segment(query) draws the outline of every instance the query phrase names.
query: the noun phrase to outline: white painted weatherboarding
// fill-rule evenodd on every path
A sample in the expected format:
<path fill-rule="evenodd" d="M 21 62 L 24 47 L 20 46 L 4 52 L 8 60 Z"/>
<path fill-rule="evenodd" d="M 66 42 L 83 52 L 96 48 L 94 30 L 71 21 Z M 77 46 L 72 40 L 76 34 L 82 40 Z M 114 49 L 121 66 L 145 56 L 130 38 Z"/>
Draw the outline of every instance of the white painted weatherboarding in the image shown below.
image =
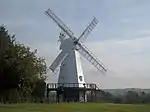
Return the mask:
<path fill-rule="evenodd" d="M 96 18 L 94 16 L 94 19 L 92 21 L 84 31 L 79 37 L 80 38 L 75 37 L 72 31 L 56 16 L 53 11 L 49 9 L 44 13 L 47 15 L 60 27 L 63 32 L 60 33 L 59 39 L 61 43 L 60 46 L 60 52 L 59 54 L 51 65 L 50 68 L 52 72 L 55 72 L 58 67 L 60 66 L 60 70 L 59 74 L 58 83 L 62 83 L 64 87 L 72 86 L 68 83 L 73 83 L 78 85 L 72 85 L 73 88 L 75 86 L 80 87 L 84 87 L 85 82 L 82 68 L 80 58 L 80 54 L 84 57 L 94 66 L 100 71 L 104 74 L 107 70 L 104 66 L 88 49 L 83 43 L 87 37 L 97 24 L 98 22 Z M 68 84 L 70 85 L 67 85 Z"/>
<path fill-rule="evenodd" d="M 78 84 L 80 84 L 76 86 L 82 87 L 84 87 L 83 84 L 85 83 L 82 69 L 80 60 L 80 56 L 78 52 L 79 51 L 73 50 L 72 50 L 65 59 L 62 63 L 61 65 L 58 81 L 58 83 L 64 83 L 62 84 L 69 83 L 73 83 Z M 66 84 L 65 87 L 67 86 L 71 86 L 71 85 L 68 85 Z M 73 86 L 74 86 L 76 85 L 72 85 Z"/>

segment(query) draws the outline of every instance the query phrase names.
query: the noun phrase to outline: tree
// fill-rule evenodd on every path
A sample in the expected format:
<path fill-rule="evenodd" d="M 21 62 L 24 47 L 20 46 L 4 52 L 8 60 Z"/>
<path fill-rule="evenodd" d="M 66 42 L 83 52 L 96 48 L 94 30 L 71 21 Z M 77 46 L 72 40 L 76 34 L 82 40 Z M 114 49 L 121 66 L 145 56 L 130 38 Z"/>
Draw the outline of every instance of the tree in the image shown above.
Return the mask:
<path fill-rule="evenodd" d="M 137 93 L 133 91 L 129 91 L 126 93 L 127 94 L 123 96 L 123 103 L 139 103 L 140 99 L 139 101 L 140 98 L 138 94 L 139 93 Z"/>
<path fill-rule="evenodd" d="M 40 102 L 43 102 L 43 99 L 45 95 L 46 85 L 45 81 L 43 79 L 39 79 L 41 80 L 38 80 L 34 89 L 32 93 L 32 94 L 35 98 L 35 103 L 39 98 Z"/>
<path fill-rule="evenodd" d="M 32 51 L 31 52 L 30 47 L 26 47 L 25 45 L 17 43 L 14 35 L 12 36 L 9 35 L 8 32 L 4 26 L 1 26 L 0 29 L 0 95 L 4 97 L 6 90 L 8 94 L 10 89 L 11 90 L 13 89 L 18 91 L 22 97 L 29 97 L 35 88 L 36 86 L 37 81 L 42 80 L 44 81 L 46 77 L 45 76 L 47 69 L 45 59 L 40 57 L 38 58 L 36 55 L 37 50 Z"/>

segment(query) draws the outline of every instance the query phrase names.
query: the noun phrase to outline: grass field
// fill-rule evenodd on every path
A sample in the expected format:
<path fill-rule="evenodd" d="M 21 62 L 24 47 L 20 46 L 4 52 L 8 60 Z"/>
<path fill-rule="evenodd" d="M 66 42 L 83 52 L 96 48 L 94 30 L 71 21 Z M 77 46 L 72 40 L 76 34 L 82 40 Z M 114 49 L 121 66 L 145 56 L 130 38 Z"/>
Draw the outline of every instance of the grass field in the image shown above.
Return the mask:
<path fill-rule="evenodd" d="M 14 104 L 6 105 L 0 104 L 0 112 L 150 112 L 150 105 L 134 105 L 118 104 L 112 104 L 96 103 L 71 103 L 67 104 L 64 103 L 60 104 L 62 103 L 58 104 Z"/>

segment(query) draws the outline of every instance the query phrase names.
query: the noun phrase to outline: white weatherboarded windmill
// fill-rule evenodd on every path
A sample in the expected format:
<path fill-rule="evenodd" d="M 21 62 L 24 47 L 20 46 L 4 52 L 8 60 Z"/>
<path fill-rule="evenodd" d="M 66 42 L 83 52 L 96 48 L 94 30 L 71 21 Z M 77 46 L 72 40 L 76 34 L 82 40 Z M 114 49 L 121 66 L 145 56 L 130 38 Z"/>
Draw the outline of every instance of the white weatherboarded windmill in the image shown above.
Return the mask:
<path fill-rule="evenodd" d="M 60 47 L 61 52 L 59 54 L 51 65 L 50 68 L 52 72 L 55 72 L 58 67 L 60 66 L 60 70 L 59 74 L 58 83 L 64 83 L 62 84 L 73 83 L 77 83 L 79 87 L 83 87 L 83 85 L 85 82 L 82 67 L 81 68 L 80 54 L 88 60 L 91 64 L 97 68 L 100 72 L 105 73 L 107 70 L 104 66 L 83 44 L 83 43 L 87 37 L 98 23 L 97 19 L 95 17 L 84 31 L 78 38 L 74 36 L 73 32 L 57 17 L 51 9 L 49 9 L 45 11 L 45 14 L 49 16 L 61 29 L 63 32 L 59 36 L 61 44 Z M 65 36 L 67 35 L 68 37 Z M 66 84 L 65 86 L 67 86 Z"/>
<path fill-rule="evenodd" d="M 100 72 L 105 73 L 107 70 L 104 66 L 83 44 L 83 43 L 87 37 L 97 24 L 98 22 L 96 18 L 95 17 L 84 31 L 78 38 L 74 36 L 73 32 L 56 16 L 52 10 L 48 9 L 45 13 L 47 15 L 61 28 L 62 32 L 59 37 L 61 43 L 60 45 L 60 49 L 61 51 L 54 61 L 51 65 L 50 68 L 52 72 L 55 72 L 58 67 L 60 66 L 60 70 L 59 74 L 58 83 L 57 82 L 58 87 L 50 89 L 53 91 L 55 89 L 57 92 L 57 99 L 59 102 L 60 96 L 63 100 L 64 101 L 84 101 L 82 100 L 87 101 L 86 98 L 86 91 L 88 91 L 90 90 L 92 94 L 93 94 L 92 90 L 96 91 L 96 84 L 86 84 L 84 78 L 83 72 L 80 59 L 80 54 L 88 60 L 91 64 L 97 68 Z M 88 85 L 90 85 L 90 88 L 88 88 Z M 94 88 L 94 89 L 91 88 L 95 87 Z M 68 37 L 65 36 L 67 35 Z"/>

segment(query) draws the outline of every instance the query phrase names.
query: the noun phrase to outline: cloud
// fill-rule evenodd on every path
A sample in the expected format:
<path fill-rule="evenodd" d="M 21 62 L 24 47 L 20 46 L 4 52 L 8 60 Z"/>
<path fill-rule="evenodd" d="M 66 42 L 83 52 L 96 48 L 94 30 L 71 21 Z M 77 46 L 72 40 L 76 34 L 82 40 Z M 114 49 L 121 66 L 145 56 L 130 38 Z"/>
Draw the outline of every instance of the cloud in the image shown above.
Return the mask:
<path fill-rule="evenodd" d="M 29 0 L 22 2 L 15 0 L 11 3 L 4 0 L 1 1 L 0 8 L 0 12 L 1 16 L 0 20 L 0 24 L 4 24 L 8 27 L 10 32 L 15 32 L 17 38 L 20 42 L 32 47 L 34 49 L 38 49 L 38 56 L 42 56 L 46 58 L 47 66 L 51 64 L 59 52 L 58 48 L 59 44 L 57 41 L 56 37 L 58 37 L 60 30 L 57 26 L 44 15 L 44 11 L 49 7 L 54 10 L 59 17 L 70 27 L 75 34 L 79 36 L 82 32 L 86 26 L 88 22 L 92 19 L 92 16 L 96 16 L 99 21 L 99 23 L 94 30 L 90 35 L 90 37 L 85 44 L 105 65 L 109 69 L 108 73 L 104 76 L 99 72 L 90 64 L 82 57 L 81 58 L 86 81 L 89 82 L 94 82 L 98 84 L 100 88 L 108 88 L 133 87 L 141 87 L 145 88 L 150 84 L 149 79 L 150 69 L 149 71 L 150 61 L 150 33 L 149 31 L 150 27 L 149 18 L 150 20 L 149 12 L 150 8 L 149 5 L 149 1 L 142 1 L 142 2 L 134 0 L 115 0 L 111 2 L 105 0 L 92 2 L 87 0 L 85 5 L 84 2 L 86 1 L 69 1 L 65 2 L 57 1 L 48 1 L 48 0 L 44 2 L 39 0 L 29 1 Z M 56 82 L 58 75 L 48 72 L 49 77 L 48 81 L 52 82 Z"/>
<path fill-rule="evenodd" d="M 108 40 L 100 42 L 85 42 L 85 44 L 104 64 L 108 69 L 108 73 L 104 76 L 85 59 L 82 56 L 81 59 L 86 81 L 89 82 L 94 82 L 98 84 L 101 88 L 111 88 L 132 87 L 140 87 L 144 88 L 148 87 L 149 82 L 148 81 L 150 78 L 149 73 L 150 75 L 149 65 L 150 67 L 150 57 L 149 59 L 150 54 L 148 54 L 148 50 L 150 49 L 149 42 L 150 44 L 150 37 L 142 37 L 144 38 L 139 38 L 128 40 L 123 41 L 117 40 Z M 59 52 L 59 42 L 55 43 L 53 43 L 46 41 L 41 42 L 40 40 L 40 42 L 28 44 L 29 45 L 33 48 L 37 48 L 38 50 L 38 55 L 40 56 L 44 56 L 46 59 L 48 65 L 50 65 L 58 54 Z M 50 72 L 48 73 L 49 77 L 49 82 L 55 82 L 57 81 L 58 73 L 57 75 Z"/>

